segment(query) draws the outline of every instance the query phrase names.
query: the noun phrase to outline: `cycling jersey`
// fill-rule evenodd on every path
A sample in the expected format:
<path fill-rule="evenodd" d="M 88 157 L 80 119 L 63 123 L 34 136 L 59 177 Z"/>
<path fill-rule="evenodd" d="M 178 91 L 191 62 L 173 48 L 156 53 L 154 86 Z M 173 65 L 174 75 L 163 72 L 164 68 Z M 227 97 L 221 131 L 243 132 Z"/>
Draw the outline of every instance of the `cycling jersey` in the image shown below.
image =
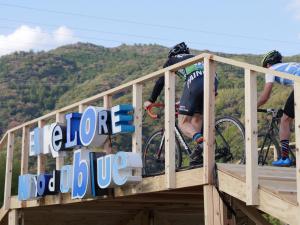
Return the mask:
<path fill-rule="evenodd" d="M 275 64 L 268 68 L 274 70 L 291 74 L 291 75 L 300 76 L 300 63 L 291 62 L 289 63 L 279 63 Z M 283 85 L 292 86 L 294 82 L 291 80 L 272 75 L 273 74 L 266 74 L 265 77 L 265 82 L 268 83 L 272 82 L 270 83 L 276 82 Z M 294 91 L 292 91 L 288 98 L 284 107 L 284 113 L 291 118 L 294 118 Z"/>
<path fill-rule="evenodd" d="M 177 71 L 176 74 L 182 78 L 186 81 L 180 101 L 179 108 L 179 114 L 182 114 L 192 116 L 196 113 L 203 114 L 203 99 L 204 69 L 203 63 L 196 63 L 186 67 Z M 155 102 L 157 98 L 160 94 L 164 86 L 164 78 L 162 75 L 157 81 L 155 85 L 150 98 L 148 101 Z M 189 58 L 194 57 L 194 55 L 188 54 L 183 54 L 181 55 L 177 55 L 168 59 L 168 61 L 164 64 L 164 68 L 185 60 Z M 217 90 L 217 86 L 218 82 L 215 77 L 215 90 Z"/>
<path fill-rule="evenodd" d="M 176 73 L 179 77 L 184 79 L 185 81 L 188 80 L 189 76 L 193 74 L 194 72 L 199 71 L 196 73 L 201 73 L 203 76 L 203 63 L 196 63 L 185 68 L 178 70 Z M 160 94 L 164 86 L 164 78 L 162 75 L 157 81 L 154 87 L 150 99 L 149 97 L 149 101 L 154 102 L 158 99 L 157 98 Z M 193 57 L 196 55 L 188 54 L 179 54 L 181 55 L 177 55 L 168 59 L 164 65 L 163 68 L 173 65 L 177 63 Z"/>
<path fill-rule="evenodd" d="M 300 63 L 291 62 L 289 63 L 277 63 L 268 68 L 276 71 L 288 73 L 296 76 L 300 76 Z M 288 79 L 275 76 L 271 74 L 266 74 L 265 77 L 265 82 L 267 83 L 272 82 L 270 83 L 276 82 L 283 85 L 293 85 L 293 81 Z"/>

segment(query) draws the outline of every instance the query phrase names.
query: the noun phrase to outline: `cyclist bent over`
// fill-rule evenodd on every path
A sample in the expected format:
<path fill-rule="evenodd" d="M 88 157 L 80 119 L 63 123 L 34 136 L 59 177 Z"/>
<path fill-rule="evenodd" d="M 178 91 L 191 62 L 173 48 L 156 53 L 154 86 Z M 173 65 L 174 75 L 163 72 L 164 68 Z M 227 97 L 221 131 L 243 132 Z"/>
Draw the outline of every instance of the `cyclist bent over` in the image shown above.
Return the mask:
<path fill-rule="evenodd" d="M 204 71 L 203 63 L 197 63 L 182 69 L 176 72 L 178 76 L 185 79 L 185 83 L 179 106 L 179 115 L 178 120 L 181 131 L 188 137 L 193 139 L 197 143 L 197 147 L 193 152 L 191 156 L 192 160 L 189 165 L 195 165 L 201 163 L 202 153 L 203 149 L 201 144 L 203 140 L 203 136 L 201 132 L 202 125 L 203 105 L 203 85 L 204 81 L 203 74 L 204 76 L 203 69 Z M 191 54 L 189 49 L 184 42 L 175 45 L 169 52 L 167 62 L 164 64 L 164 68 L 193 57 L 195 56 Z M 144 102 L 144 107 L 147 109 L 150 105 L 156 101 L 162 90 L 164 86 L 164 77 L 160 77 L 157 81 L 153 89 L 151 96 L 148 101 Z M 217 78 L 215 81 L 215 89 L 217 89 Z"/>
<path fill-rule="evenodd" d="M 289 157 L 289 153 L 290 149 L 289 146 L 290 128 L 290 124 L 294 118 L 294 91 L 292 91 L 287 100 L 284 107 L 284 112 L 280 122 L 280 128 L 279 132 L 281 147 L 281 156 L 278 160 L 273 162 L 272 165 L 277 166 L 291 166 L 292 163 Z M 296 63 L 292 62 L 288 63 L 282 63 L 282 55 L 278 51 L 274 50 L 267 53 L 262 60 L 262 66 L 270 69 L 291 74 L 291 75 L 300 76 L 300 63 Z M 287 86 L 293 86 L 293 81 L 275 76 L 271 74 L 266 74 L 265 79 L 265 84 L 264 89 L 259 98 L 257 106 L 259 107 L 266 103 L 270 96 L 274 82 Z"/>

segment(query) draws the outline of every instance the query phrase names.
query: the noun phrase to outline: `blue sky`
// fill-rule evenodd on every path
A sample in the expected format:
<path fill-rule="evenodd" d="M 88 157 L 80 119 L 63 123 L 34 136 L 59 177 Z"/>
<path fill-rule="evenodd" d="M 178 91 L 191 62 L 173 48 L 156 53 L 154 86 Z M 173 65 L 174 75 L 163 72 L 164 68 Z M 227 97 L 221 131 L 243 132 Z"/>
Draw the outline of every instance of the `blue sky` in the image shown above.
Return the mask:
<path fill-rule="evenodd" d="M 300 54 L 300 0 L 253 0 L 249 1 L 227 0 L 212 0 L 208 1 L 196 0 L 151 0 L 130 0 L 126 1 L 116 0 L 103 1 L 87 0 L 67 0 L 63 1 L 53 0 L 44 1 L 32 0 L 0 0 L 0 56 L 15 50 L 47 50 L 64 44 L 73 43 L 78 41 L 89 42 L 108 47 L 113 47 L 122 44 L 147 43 L 156 43 L 169 47 L 181 41 L 185 41 L 190 47 L 201 50 L 205 49 L 230 53 L 246 53 L 261 54 L 268 50 L 277 49 L 285 55 Z"/>

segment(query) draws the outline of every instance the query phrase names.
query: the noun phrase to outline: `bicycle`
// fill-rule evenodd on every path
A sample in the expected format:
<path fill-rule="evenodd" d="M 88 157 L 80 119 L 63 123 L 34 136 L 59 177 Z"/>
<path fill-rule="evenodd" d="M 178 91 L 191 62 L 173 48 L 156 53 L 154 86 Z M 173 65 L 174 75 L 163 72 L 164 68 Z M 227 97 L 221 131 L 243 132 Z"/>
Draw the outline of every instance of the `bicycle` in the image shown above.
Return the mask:
<path fill-rule="evenodd" d="M 216 133 L 215 150 L 215 158 L 216 162 L 229 162 L 243 164 L 245 163 L 245 133 L 243 124 L 236 118 L 229 116 L 224 116 L 216 120 L 215 129 Z M 164 129 L 159 129 L 150 136 L 147 141 L 143 150 L 143 175 L 148 176 L 162 174 L 165 168 L 164 161 L 164 146 L 165 136 Z M 182 167 L 183 157 L 183 153 L 187 154 L 187 159 L 191 160 L 191 156 L 192 152 L 176 122 L 175 125 L 175 165 L 177 170 Z M 164 108 L 164 105 L 160 103 L 154 103 L 147 108 L 146 113 L 153 119 L 160 119 L 159 115 L 152 112 L 152 108 Z M 176 111 L 175 116 L 178 117 L 178 105 L 175 106 Z"/>
<path fill-rule="evenodd" d="M 270 161 L 269 151 L 272 145 L 274 147 L 278 157 L 279 156 L 281 155 L 281 150 L 278 138 L 279 136 L 279 130 L 278 125 L 283 114 L 283 110 L 281 109 L 278 110 L 274 109 L 258 109 L 257 112 L 264 113 L 271 116 L 271 119 L 267 119 L 267 124 L 265 127 L 266 131 L 265 131 L 258 133 L 258 141 L 259 151 L 258 160 L 258 164 L 263 166 L 264 165 L 269 161 Z M 295 157 L 294 152 L 290 151 L 291 158 L 293 163 L 295 163 Z"/>

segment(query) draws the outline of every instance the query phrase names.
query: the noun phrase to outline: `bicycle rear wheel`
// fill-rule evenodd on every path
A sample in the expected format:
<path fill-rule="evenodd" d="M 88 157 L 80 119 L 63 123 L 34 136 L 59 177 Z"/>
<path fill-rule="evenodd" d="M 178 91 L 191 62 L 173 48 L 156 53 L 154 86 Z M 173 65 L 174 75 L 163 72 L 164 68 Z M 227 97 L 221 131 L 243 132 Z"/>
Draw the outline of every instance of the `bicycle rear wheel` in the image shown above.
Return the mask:
<path fill-rule="evenodd" d="M 228 162 L 236 164 L 245 164 L 245 130 L 243 124 L 237 119 L 233 117 L 229 116 L 225 116 L 217 119 L 215 127 L 216 129 L 215 154 L 215 158 L 216 162 L 220 162 L 223 163 Z"/>
<path fill-rule="evenodd" d="M 159 130 L 151 135 L 147 142 L 143 151 L 143 175 L 145 176 L 149 176 L 161 174 L 164 172 L 165 168 L 165 143 L 164 130 Z M 180 168 L 182 163 L 182 154 L 180 146 L 177 139 L 176 138 L 175 145 L 175 164 L 176 168 Z"/>

